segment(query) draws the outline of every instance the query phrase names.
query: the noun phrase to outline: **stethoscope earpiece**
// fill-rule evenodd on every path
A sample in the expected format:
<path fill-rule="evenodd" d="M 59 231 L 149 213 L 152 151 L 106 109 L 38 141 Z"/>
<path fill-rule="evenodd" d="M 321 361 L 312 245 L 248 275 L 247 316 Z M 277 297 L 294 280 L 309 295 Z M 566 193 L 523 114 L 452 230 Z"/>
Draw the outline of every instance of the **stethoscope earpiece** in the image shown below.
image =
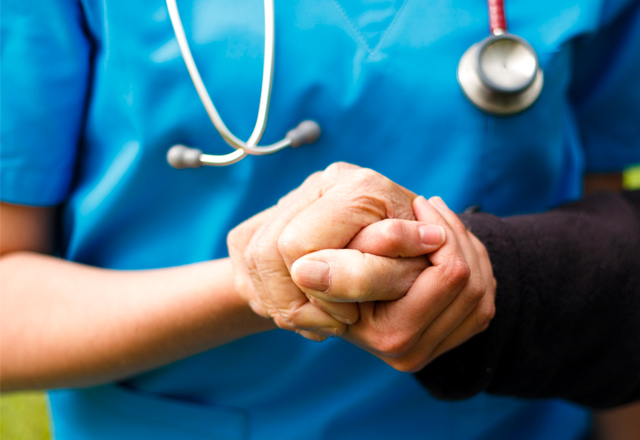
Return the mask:
<path fill-rule="evenodd" d="M 188 147 L 184 145 L 175 145 L 168 150 L 166 160 L 174 169 L 197 168 L 201 166 L 200 156 L 202 155 L 202 151 L 198 149 Z"/>
<path fill-rule="evenodd" d="M 241 148 L 225 155 L 215 155 L 203 154 L 201 150 L 179 144 L 173 146 L 168 150 L 166 158 L 168 163 L 175 169 L 196 168 L 203 166 L 225 166 L 233 164 L 243 159 L 247 155 L 247 151 Z M 304 120 L 294 128 L 288 132 L 284 139 L 271 146 L 265 147 L 253 147 L 261 150 L 259 155 L 269 154 L 287 147 L 296 148 L 302 145 L 309 144 L 316 142 L 321 133 L 321 128 L 317 122 L 310 120 Z"/>
<path fill-rule="evenodd" d="M 290 139 L 290 145 L 292 148 L 296 148 L 302 145 L 315 143 L 320 136 L 321 132 L 320 126 L 317 122 L 310 120 L 302 121 L 298 126 L 286 133 L 286 139 Z"/>

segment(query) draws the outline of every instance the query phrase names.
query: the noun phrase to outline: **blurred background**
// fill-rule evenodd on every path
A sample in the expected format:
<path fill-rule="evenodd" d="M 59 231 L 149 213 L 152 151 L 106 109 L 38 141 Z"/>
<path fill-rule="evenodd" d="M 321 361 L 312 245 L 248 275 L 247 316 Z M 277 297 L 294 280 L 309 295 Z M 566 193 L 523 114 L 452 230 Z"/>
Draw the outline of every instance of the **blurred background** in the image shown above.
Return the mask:
<path fill-rule="evenodd" d="M 0 396 L 0 440 L 47 440 L 51 438 L 47 412 L 46 398 L 43 392 L 30 392 L 26 393 L 11 393 Z M 640 165 L 625 170 L 624 177 L 624 185 L 626 189 L 640 189 Z"/>

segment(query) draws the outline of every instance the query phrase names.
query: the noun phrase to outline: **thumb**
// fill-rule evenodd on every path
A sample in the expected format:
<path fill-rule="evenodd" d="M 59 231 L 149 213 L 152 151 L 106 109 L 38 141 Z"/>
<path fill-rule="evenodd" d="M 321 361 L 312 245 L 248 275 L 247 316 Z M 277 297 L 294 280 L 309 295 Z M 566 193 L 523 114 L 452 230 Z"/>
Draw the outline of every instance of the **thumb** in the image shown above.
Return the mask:
<path fill-rule="evenodd" d="M 387 257 L 414 257 L 431 253 L 440 248 L 445 241 L 445 231 L 442 226 L 421 222 L 397 219 L 386 219 L 371 224 L 360 231 L 351 241 L 347 247 L 349 249 L 355 249 L 361 252 Z"/>
<path fill-rule="evenodd" d="M 309 254 L 295 261 L 292 267 L 291 274 L 292 278 L 299 288 L 307 294 L 321 300 L 333 302 L 350 302 L 383 301 L 394 300 L 404 296 L 420 273 L 429 265 L 428 259 L 424 257 L 404 258 L 388 258 L 360 252 L 352 249 L 328 249 Z"/>

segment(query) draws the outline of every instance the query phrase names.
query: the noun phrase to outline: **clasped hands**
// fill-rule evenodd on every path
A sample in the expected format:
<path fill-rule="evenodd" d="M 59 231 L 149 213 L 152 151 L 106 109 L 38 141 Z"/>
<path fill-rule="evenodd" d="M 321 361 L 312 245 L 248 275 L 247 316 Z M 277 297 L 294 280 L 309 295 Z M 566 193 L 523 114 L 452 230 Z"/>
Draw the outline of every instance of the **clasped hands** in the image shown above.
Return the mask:
<path fill-rule="evenodd" d="M 486 249 L 473 234 L 467 231 L 456 215 L 437 197 L 427 201 L 374 171 L 343 163 L 336 163 L 306 179 L 302 185 L 280 200 L 277 205 L 258 214 L 236 227 L 227 238 L 234 271 L 236 289 L 258 315 L 272 319 L 278 327 L 296 332 L 311 340 L 320 341 L 332 336 L 338 336 L 370 352 L 400 371 L 414 372 L 421 369 L 439 355 L 459 345 L 487 328 L 495 312 L 494 304 L 496 285 Z"/>

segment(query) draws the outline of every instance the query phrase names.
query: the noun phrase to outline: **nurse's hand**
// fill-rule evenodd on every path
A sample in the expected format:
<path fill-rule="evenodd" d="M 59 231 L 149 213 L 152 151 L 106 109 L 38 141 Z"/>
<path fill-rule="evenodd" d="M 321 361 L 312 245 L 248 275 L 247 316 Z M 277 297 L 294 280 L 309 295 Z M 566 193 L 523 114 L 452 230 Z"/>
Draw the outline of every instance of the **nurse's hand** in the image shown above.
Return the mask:
<path fill-rule="evenodd" d="M 360 315 L 358 305 L 353 303 L 332 303 L 314 299 L 313 304 L 291 279 L 290 270 L 295 260 L 309 253 L 324 249 L 344 249 L 365 226 L 389 218 L 415 220 L 411 203 L 416 195 L 376 172 L 348 164 L 338 163 L 330 166 L 323 172 L 312 175 L 297 189 L 282 199 L 277 206 L 241 224 L 229 234 L 228 241 L 230 255 L 233 262 L 237 289 L 257 314 L 267 317 L 271 316 L 279 327 L 297 332 L 310 339 L 322 340 L 329 336 L 339 336 L 345 332 L 348 324 L 356 321 Z M 377 291 L 383 298 L 404 296 L 420 273 L 428 264 L 426 257 L 406 258 L 389 258 L 366 254 L 353 250 L 342 250 L 340 270 L 333 270 L 332 291 L 357 297 L 365 292 Z M 436 234 L 423 234 L 424 240 L 420 240 L 420 224 L 414 222 L 410 226 L 418 239 L 412 250 L 412 255 L 424 255 L 440 247 L 443 240 L 441 229 L 436 228 Z M 308 282 L 322 283 L 324 277 L 320 276 Z"/>
<path fill-rule="evenodd" d="M 303 278 L 297 276 L 297 269 L 310 262 L 335 261 L 336 250 L 323 250 L 308 255 L 296 261 L 293 266 L 294 279 L 308 296 L 323 301 L 337 301 L 358 302 L 360 319 L 349 327 L 343 338 L 374 354 L 398 370 L 409 372 L 418 371 L 441 354 L 461 344 L 487 328 L 496 311 L 494 305 L 496 285 L 487 251 L 475 236 L 467 231 L 456 215 L 438 198 L 433 198 L 428 202 L 421 196 L 414 201 L 415 216 L 421 221 L 442 226 L 446 231 L 446 244 L 429 256 L 432 265 L 424 270 L 404 297 L 380 297 L 381 291 L 355 297 L 331 291 L 317 291 Z M 364 251 L 376 253 L 381 248 L 376 239 L 376 230 L 383 222 L 407 223 L 401 220 L 386 220 L 364 229 L 351 243 Z M 402 246 L 411 246 L 412 237 L 408 236 L 397 242 L 396 251 L 402 253 Z"/>

